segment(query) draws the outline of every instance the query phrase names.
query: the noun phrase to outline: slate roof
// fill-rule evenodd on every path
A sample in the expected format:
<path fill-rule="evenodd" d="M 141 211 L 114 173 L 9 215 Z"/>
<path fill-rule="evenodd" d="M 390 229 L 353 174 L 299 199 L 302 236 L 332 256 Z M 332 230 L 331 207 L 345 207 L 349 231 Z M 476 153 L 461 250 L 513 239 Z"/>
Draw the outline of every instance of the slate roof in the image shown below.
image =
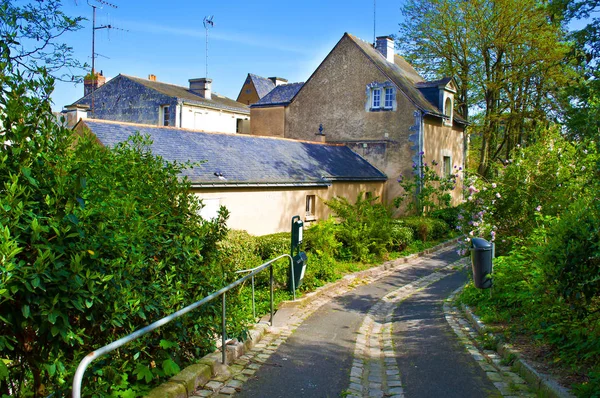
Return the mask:
<path fill-rule="evenodd" d="M 150 89 L 171 97 L 183 100 L 185 102 L 191 103 L 212 108 L 228 110 L 245 114 L 249 114 L 249 107 L 245 104 L 238 102 L 234 100 L 220 95 L 213 92 L 211 94 L 211 99 L 206 99 L 192 92 L 186 87 L 176 85 L 162 82 L 154 81 L 133 76 L 121 74 L 112 79 L 127 79 L 140 84 Z M 88 94 L 80 99 L 73 103 L 73 105 L 80 103 L 92 95 Z M 95 91 L 106 89 L 110 89 L 110 85 L 104 84 Z"/>
<path fill-rule="evenodd" d="M 182 129 L 86 119 L 80 122 L 91 130 L 103 145 L 111 147 L 123 141 L 136 132 L 149 136 L 153 143 L 151 147 L 152 152 L 170 161 L 187 162 L 205 162 L 181 173 L 189 178 L 193 186 L 316 186 L 328 186 L 333 181 L 384 181 L 388 178 L 380 171 L 347 147 L 342 145 L 315 143 L 284 139 L 231 134 L 206 133 Z M 220 179 L 215 173 L 221 173 L 224 179 Z"/>
<path fill-rule="evenodd" d="M 255 104 L 251 105 L 251 107 L 283 106 L 290 103 L 290 102 L 296 94 L 302 87 L 304 83 L 300 82 L 301 83 L 296 83 L 284 84 L 277 86 L 270 92 Z"/>
<path fill-rule="evenodd" d="M 247 105 L 226 97 L 220 95 L 213 92 L 211 94 L 211 99 L 206 99 L 190 91 L 188 87 L 180 86 L 162 82 L 154 81 L 137 77 L 120 74 L 120 76 L 134 81 L 143 85 L 148 88 L 155 90 L 163 94 L 196 104 L 214 108 L 230 110 L 243 113 L 249 113 L 249 109 Z"/>
<path fill-rule="evenodd" d="M 261 99 L 265 96 L 272 90 L 276 87 L 274 82 L 272 80 L 253 74 L 248 74 L 253 83 L 259 99 Z"/>

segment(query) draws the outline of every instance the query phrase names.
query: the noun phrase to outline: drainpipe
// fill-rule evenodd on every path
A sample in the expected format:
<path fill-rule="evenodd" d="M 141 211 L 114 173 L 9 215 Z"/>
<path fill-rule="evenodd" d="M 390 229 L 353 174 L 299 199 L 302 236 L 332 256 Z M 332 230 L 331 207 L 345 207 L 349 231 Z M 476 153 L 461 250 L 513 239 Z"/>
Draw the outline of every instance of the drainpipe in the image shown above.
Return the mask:
<path fill-rule="evenodd" d="M 178 101 L 178 106 L 177 104 L 179 111 L 179 127 L 182 128 L 183 109 L 183 105 L 182 101 Z"/>

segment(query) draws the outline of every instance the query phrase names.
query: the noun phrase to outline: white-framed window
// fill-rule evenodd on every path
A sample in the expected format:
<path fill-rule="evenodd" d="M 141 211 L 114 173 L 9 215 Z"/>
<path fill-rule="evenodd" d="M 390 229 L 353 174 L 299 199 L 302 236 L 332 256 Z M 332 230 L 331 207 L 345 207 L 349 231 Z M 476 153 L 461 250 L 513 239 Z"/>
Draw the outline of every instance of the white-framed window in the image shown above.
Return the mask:
<path fill-rule="evenodd" d="M 379 88 L 374 88 L 372 91 L 372 106 L 370 106 L 374 109 L 380 108 L 381 106 L 381 89 Z"/>
<path fill-rule="evenodd" d="M 164 126 L 169 126 L 171 125 L 170 118 L 170 107 L 167 105 L 165 105 L 161 107 L 161 125 Z"/>
<path fill-rule="evenodd" d="M 391 82 L 373 82 L 368 84 L 366 93 L 367 97 L 366 106 L 365 110 L 371 112 L 396 110 L 395 89 Z"/>
<path fill-rule="evenodd" d="M 389 109 L 393 108 L 394 90 L 392 87 L 389 87 L 385 88 L 385 95 L 384 108 Z"/>
<path fill-rule="evenodd" d="M 316 200 L 315 195 L 306 195 L 306 217 L 309 219 L 314 219 L 315 215 L 315 206 Z"/>
<path fill-rule="evenodd" d="M 448 125 L 452 125 L 453 109 L 452 99 L 450 98 L 446 98 L 444 104 L 444 113 L 445 117 L 444 120 L 444 124 Z"/>
<path fill-rule="evenodd" d="M 452 171 L 451 161 L 451 157 L 449 156 L 443 156 L 442 170 L 443 176 L 447 177 L 451 175 Z"/>

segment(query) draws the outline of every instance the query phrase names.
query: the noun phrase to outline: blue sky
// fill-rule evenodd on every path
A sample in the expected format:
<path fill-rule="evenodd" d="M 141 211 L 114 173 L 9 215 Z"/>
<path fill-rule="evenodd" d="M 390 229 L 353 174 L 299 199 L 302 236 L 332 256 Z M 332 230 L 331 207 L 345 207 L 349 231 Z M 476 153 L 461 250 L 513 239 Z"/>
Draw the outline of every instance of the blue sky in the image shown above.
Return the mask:
<path fill-rule="evenodd" d="M 189 78 L 205 77 L 205 31 L 202 21 L 205 16 L 213 15 L 215 26 L 209 32 L 209 57 L 208 74 L 213 80 L 213 90 L 235 100 L 248 72 L 266 77 L 277 76 L 285 78 L 292 82 L 305 81 L 346 31 L 368 41 L 373 40 L 373 0 L 281 1 L 159 1 L 151 0 L 141 1 L 111 0 L 118 8 L 103 6 L 97 9 L 96 26 L 109 24 L 128 31 L 102 29 L 96 31 L 96 70 L 101 70 L 108 79 L 121 73 L 146 78 L 150 74 L 156 75 L 158 81 L 187 86 Z M 64 40 L 73 47 L 78 59 L 91 65 L 92 9 L 84 0 L 64 0 L 65 12 L 69 15 L 80 15 L 86 17 L 82 30 L 64 36 Z M 397 33 L 402 1 L 380 1 L 376 2 L 376 36 Z M 53 96 L 53 109 L 57 111 L 83 96 L 83 86 L 70 83 L 58 83 Z"/>

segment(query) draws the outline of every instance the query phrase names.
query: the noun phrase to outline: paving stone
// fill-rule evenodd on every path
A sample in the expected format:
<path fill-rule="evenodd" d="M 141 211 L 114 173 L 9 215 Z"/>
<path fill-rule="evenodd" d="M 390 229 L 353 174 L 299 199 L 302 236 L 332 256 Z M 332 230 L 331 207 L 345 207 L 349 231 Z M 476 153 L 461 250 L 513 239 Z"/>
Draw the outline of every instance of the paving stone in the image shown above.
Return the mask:
<path fill-rule="evenodd" d="M 242 374 L 239 374 L 234 376 L 234 379 L 237 380 L 244 382 L 245 382 L 249 379 L 248 378 L 246 375 Z"/>
<path fill-rule="evenodd" d="M 393 381 L 388 381 L 387 384 L 389 388 L 397 387 L 401 387 L 402 385 L 401 381 L 399 380 L 395 380 Z"/>
<path fill-rule="evenodd" d="M 192 397 L 209 397 L 213 395 L 214 393 L 214 391 L 210 390 L 200 390 L 193 393 Z"/>
<path fill-rule="evenodd" d="M 258 370 L 260 367 L 260 365 L 255 363 L 252 363 L 250 364 L 245 368 L 250 369 Z"/>
<path fill-rule="evenodd" d="M 256 371 L 253 369 L 245 369 L 242 371 L 242 375 L 243 374 L 247 376 L 251 376 L 254 375 Z"/>
<path fill-rule="evenodd" d="M 210 389 L 214 391 L 216 391 L 220 389 L 223 385 L 223 383 L 215 380 L 211 380 L 203 387 L 206 389 Z"/>
<path fill-rule="evenodd" d="M 390 388 L 388 392 L 388 394 L 401 395 L 403 394 L 403 388 L 401 387 L 396 387 L 394 388 Z"/>
<path fill-rule="evenodd" d="M 351 377 L 361 377 L 362 375 L 362 368 L 354 367 L 351 370 L 351 374 L 350 372 Z"/>
<path fill-rule="evenodd" d="M 221 394 L 227 395 L 231 395 L 235 394 L 237 390 L 235 388 L 229 387 L 224 387 L 218 392 Z"/>
<path fill-rule="evenodd" d="M 502 376 L 499 373 L 495 372 L 486 372 L 487 377 L 492 381 L 495 382 L 502 382 L 503 380 Z"/>
<path fill-rule="evenodd" d="M 231 380 L 226 383 L 226 387 L 239 388 L 241 388 L 243 384 L 243 381 L 241 380 L 237 380 L 233 379 L 235 380 Z"/>
<path fill-rule="evenodd" d="M 349 387 L 350 390 L 353 390 L 360 394 L 362 390 L 362 385 L 358 383 L 351 383 Z"/>

